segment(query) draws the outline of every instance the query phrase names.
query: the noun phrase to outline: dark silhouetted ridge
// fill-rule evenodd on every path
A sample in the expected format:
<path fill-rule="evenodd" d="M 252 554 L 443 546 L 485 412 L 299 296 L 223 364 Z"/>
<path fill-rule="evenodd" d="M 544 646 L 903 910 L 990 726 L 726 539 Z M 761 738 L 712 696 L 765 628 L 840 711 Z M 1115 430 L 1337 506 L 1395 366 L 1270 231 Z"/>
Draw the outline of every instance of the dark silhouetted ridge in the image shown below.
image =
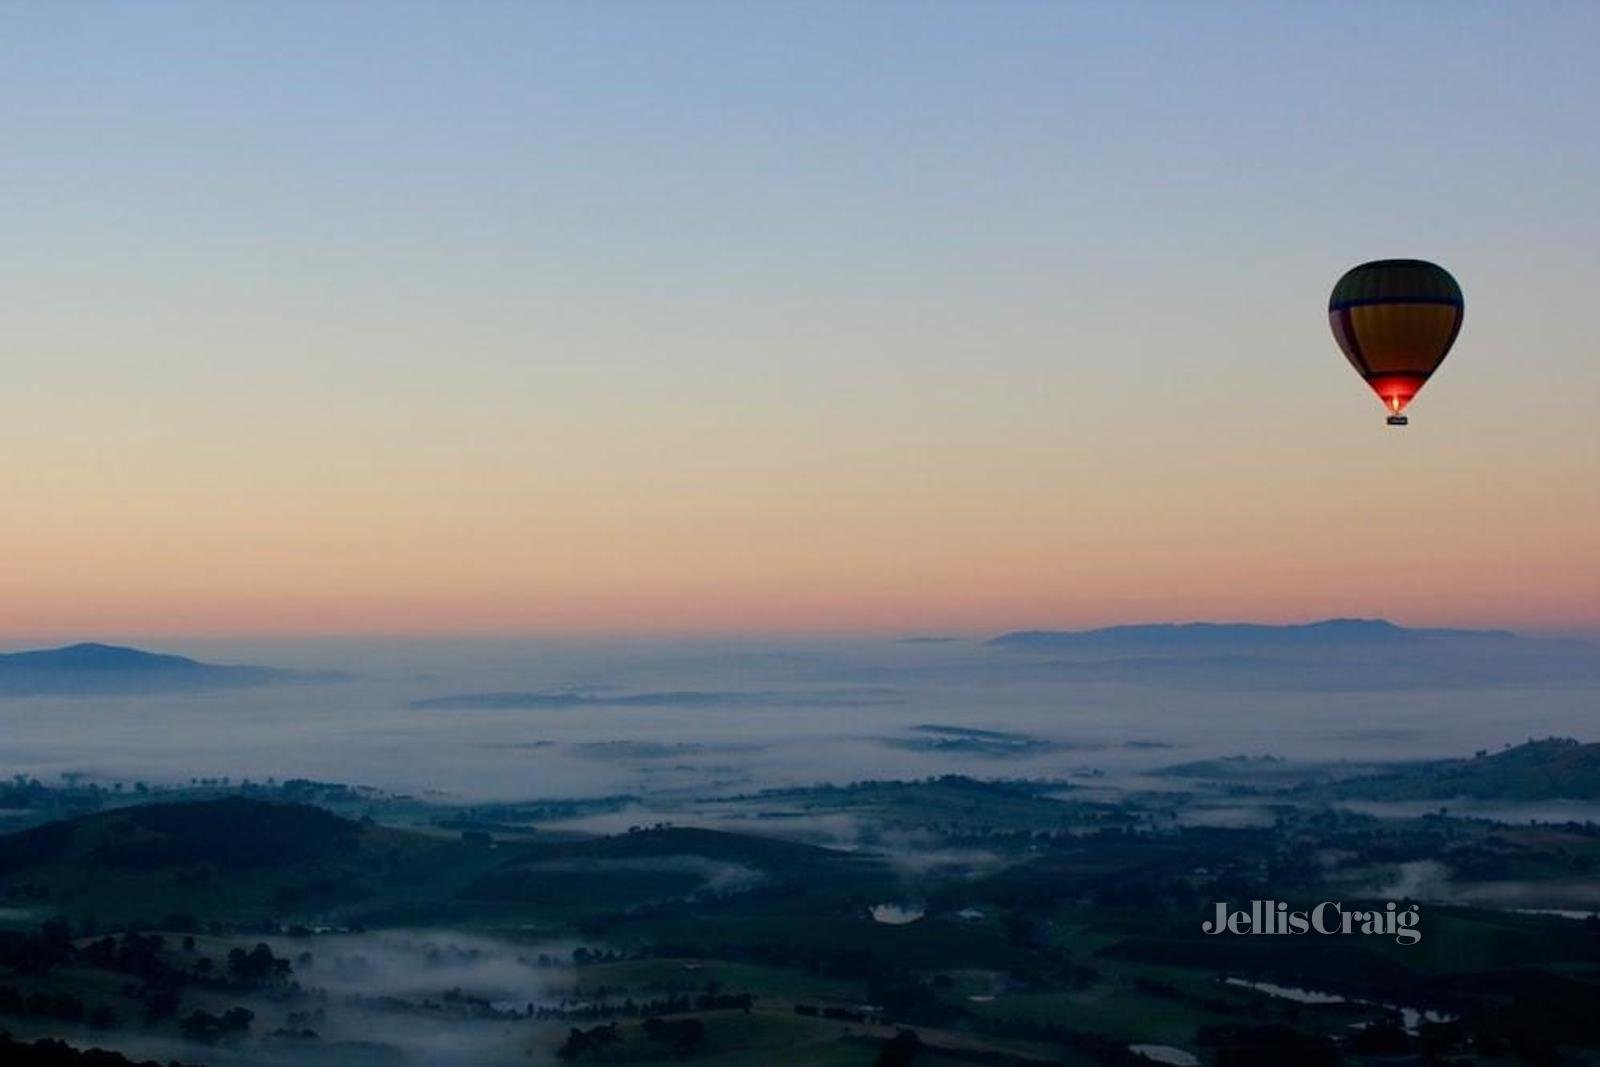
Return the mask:
<path fill-rule="evenodd" d="M 331 679 L 337 675 L 306 675 L 267 667 L 209 664 L 182 656 L 87 641 L 58 648 L 0 654 L 0 697 L 53 695 L 70 696 L 151 693 L 261 685 L 314 678 Z"/>

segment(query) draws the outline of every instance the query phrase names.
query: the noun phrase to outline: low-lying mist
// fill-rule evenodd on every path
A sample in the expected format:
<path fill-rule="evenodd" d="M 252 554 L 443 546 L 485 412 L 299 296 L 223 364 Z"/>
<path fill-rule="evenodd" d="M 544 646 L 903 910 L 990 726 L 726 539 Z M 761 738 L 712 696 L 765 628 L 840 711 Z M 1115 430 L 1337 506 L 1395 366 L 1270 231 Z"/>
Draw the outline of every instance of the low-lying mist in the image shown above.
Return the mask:
<path fill-rule="evenodd" d="M 1299 649 L 1300 673 L 1279 663 L 1267 689 L 1256 667 L 1208 661 L 1203 681 L 1171 669 L 1146 671 L 1135 658 L 1088 672 L 1060 670 L 1058 652 L 1040 656 L 970 641 L 883 641 L 632 642 L 482 641 L 188 643 L 173 650 L 204 658 L 268 664 L 304 673 L 343 671 L 349 680 L 148 696 L 28 697 L 0 701 L 7 728 L 0 744 L 0 770 L 53 780 L 65 772 L 107 781 L 177 784 L 196 778 L 311 778 L 426 794 L 434 800 L 739 792 L 802 784 L 945 774 L 1053 778 L 1098 770 L 1113 778 L 1185 759 L 1244 752 L 1314 759 L 1388 759 L 1454 756 L 1536 735 L 1589 736 L 1599 684 L 1572 663 L 1587 662 L 1582 646 L 1563 646 L 1569 669 L 1540 685 L 1525 678 L 1528 655 L 1511 656 L 1504 684 L 1449 685 L 1440 650 L 1430 651 L 1428 671 L 1442 682 L 1385 690 L 1382 671 L 1367 684 L 1331 691 L 1323 684 L 1330 669 L 1351 672 L 1348 650 L 1329 651 L 1323 664 Z M 464 706 L 451 694 L 583 694 L 580 700 L 538 699 L 499 706 Z M 1475 654 L 1470 676 L 1479 684 L 1497 661 Z"/>

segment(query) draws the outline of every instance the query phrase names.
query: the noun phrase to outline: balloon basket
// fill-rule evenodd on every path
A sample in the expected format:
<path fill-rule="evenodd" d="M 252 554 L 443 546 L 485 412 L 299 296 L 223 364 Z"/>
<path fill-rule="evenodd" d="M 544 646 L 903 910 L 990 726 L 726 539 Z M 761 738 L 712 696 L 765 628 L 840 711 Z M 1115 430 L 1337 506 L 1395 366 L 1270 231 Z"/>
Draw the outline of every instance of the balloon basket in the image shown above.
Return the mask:
<path fill-rule="evenodd" d="M 1387 417 L 1386 421 L 1388 426 L 1400 427 L 1407 426 L 1409 421 L 1407 416 L 1396 414 Z"/>

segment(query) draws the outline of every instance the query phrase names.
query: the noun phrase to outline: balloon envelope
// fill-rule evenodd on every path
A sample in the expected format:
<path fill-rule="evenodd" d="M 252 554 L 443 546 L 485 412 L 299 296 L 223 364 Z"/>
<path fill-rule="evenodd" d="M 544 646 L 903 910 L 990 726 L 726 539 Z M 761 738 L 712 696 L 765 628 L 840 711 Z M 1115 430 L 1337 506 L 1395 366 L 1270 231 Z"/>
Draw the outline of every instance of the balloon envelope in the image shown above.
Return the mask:
<path fill-rule="evenodd" d="M 1329 304 L 1330 323 L 1338 346 L 1392 414 L 1397 415 L 1408 405 L 1444 359 L 1459 332 L 1464 314 L 1464 300 L 1459 286 L 1447 270 L 1423 260 L 1393 259 L 1364 263 L 1343 274 L 1333 290 Z"/>

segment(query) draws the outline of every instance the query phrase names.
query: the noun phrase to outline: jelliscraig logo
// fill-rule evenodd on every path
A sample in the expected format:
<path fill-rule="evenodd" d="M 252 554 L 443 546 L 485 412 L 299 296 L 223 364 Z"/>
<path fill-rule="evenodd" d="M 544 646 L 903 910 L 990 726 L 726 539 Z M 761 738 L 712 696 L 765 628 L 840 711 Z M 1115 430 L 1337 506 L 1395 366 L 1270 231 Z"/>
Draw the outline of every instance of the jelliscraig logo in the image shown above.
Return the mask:
<path fill-rule="evenodd" d="M 1201 924 L 1205 934 L 1266 935 L 1376 935 L 1393 937 L 1400 944 L 1413 945 L 1421 940 L 1419 907 L 1415 903 L 1403 908 L 1389 901 L 1382 910 L 1346 910 L 1340 902 L 1324 901 L 1307 910 L 1293 910 L 1284 902 L 1256 900 L 1250 902 L 1248 909 L 1235 909 L 1227 902 L 1215 902 L 1215 915 Z"/>

